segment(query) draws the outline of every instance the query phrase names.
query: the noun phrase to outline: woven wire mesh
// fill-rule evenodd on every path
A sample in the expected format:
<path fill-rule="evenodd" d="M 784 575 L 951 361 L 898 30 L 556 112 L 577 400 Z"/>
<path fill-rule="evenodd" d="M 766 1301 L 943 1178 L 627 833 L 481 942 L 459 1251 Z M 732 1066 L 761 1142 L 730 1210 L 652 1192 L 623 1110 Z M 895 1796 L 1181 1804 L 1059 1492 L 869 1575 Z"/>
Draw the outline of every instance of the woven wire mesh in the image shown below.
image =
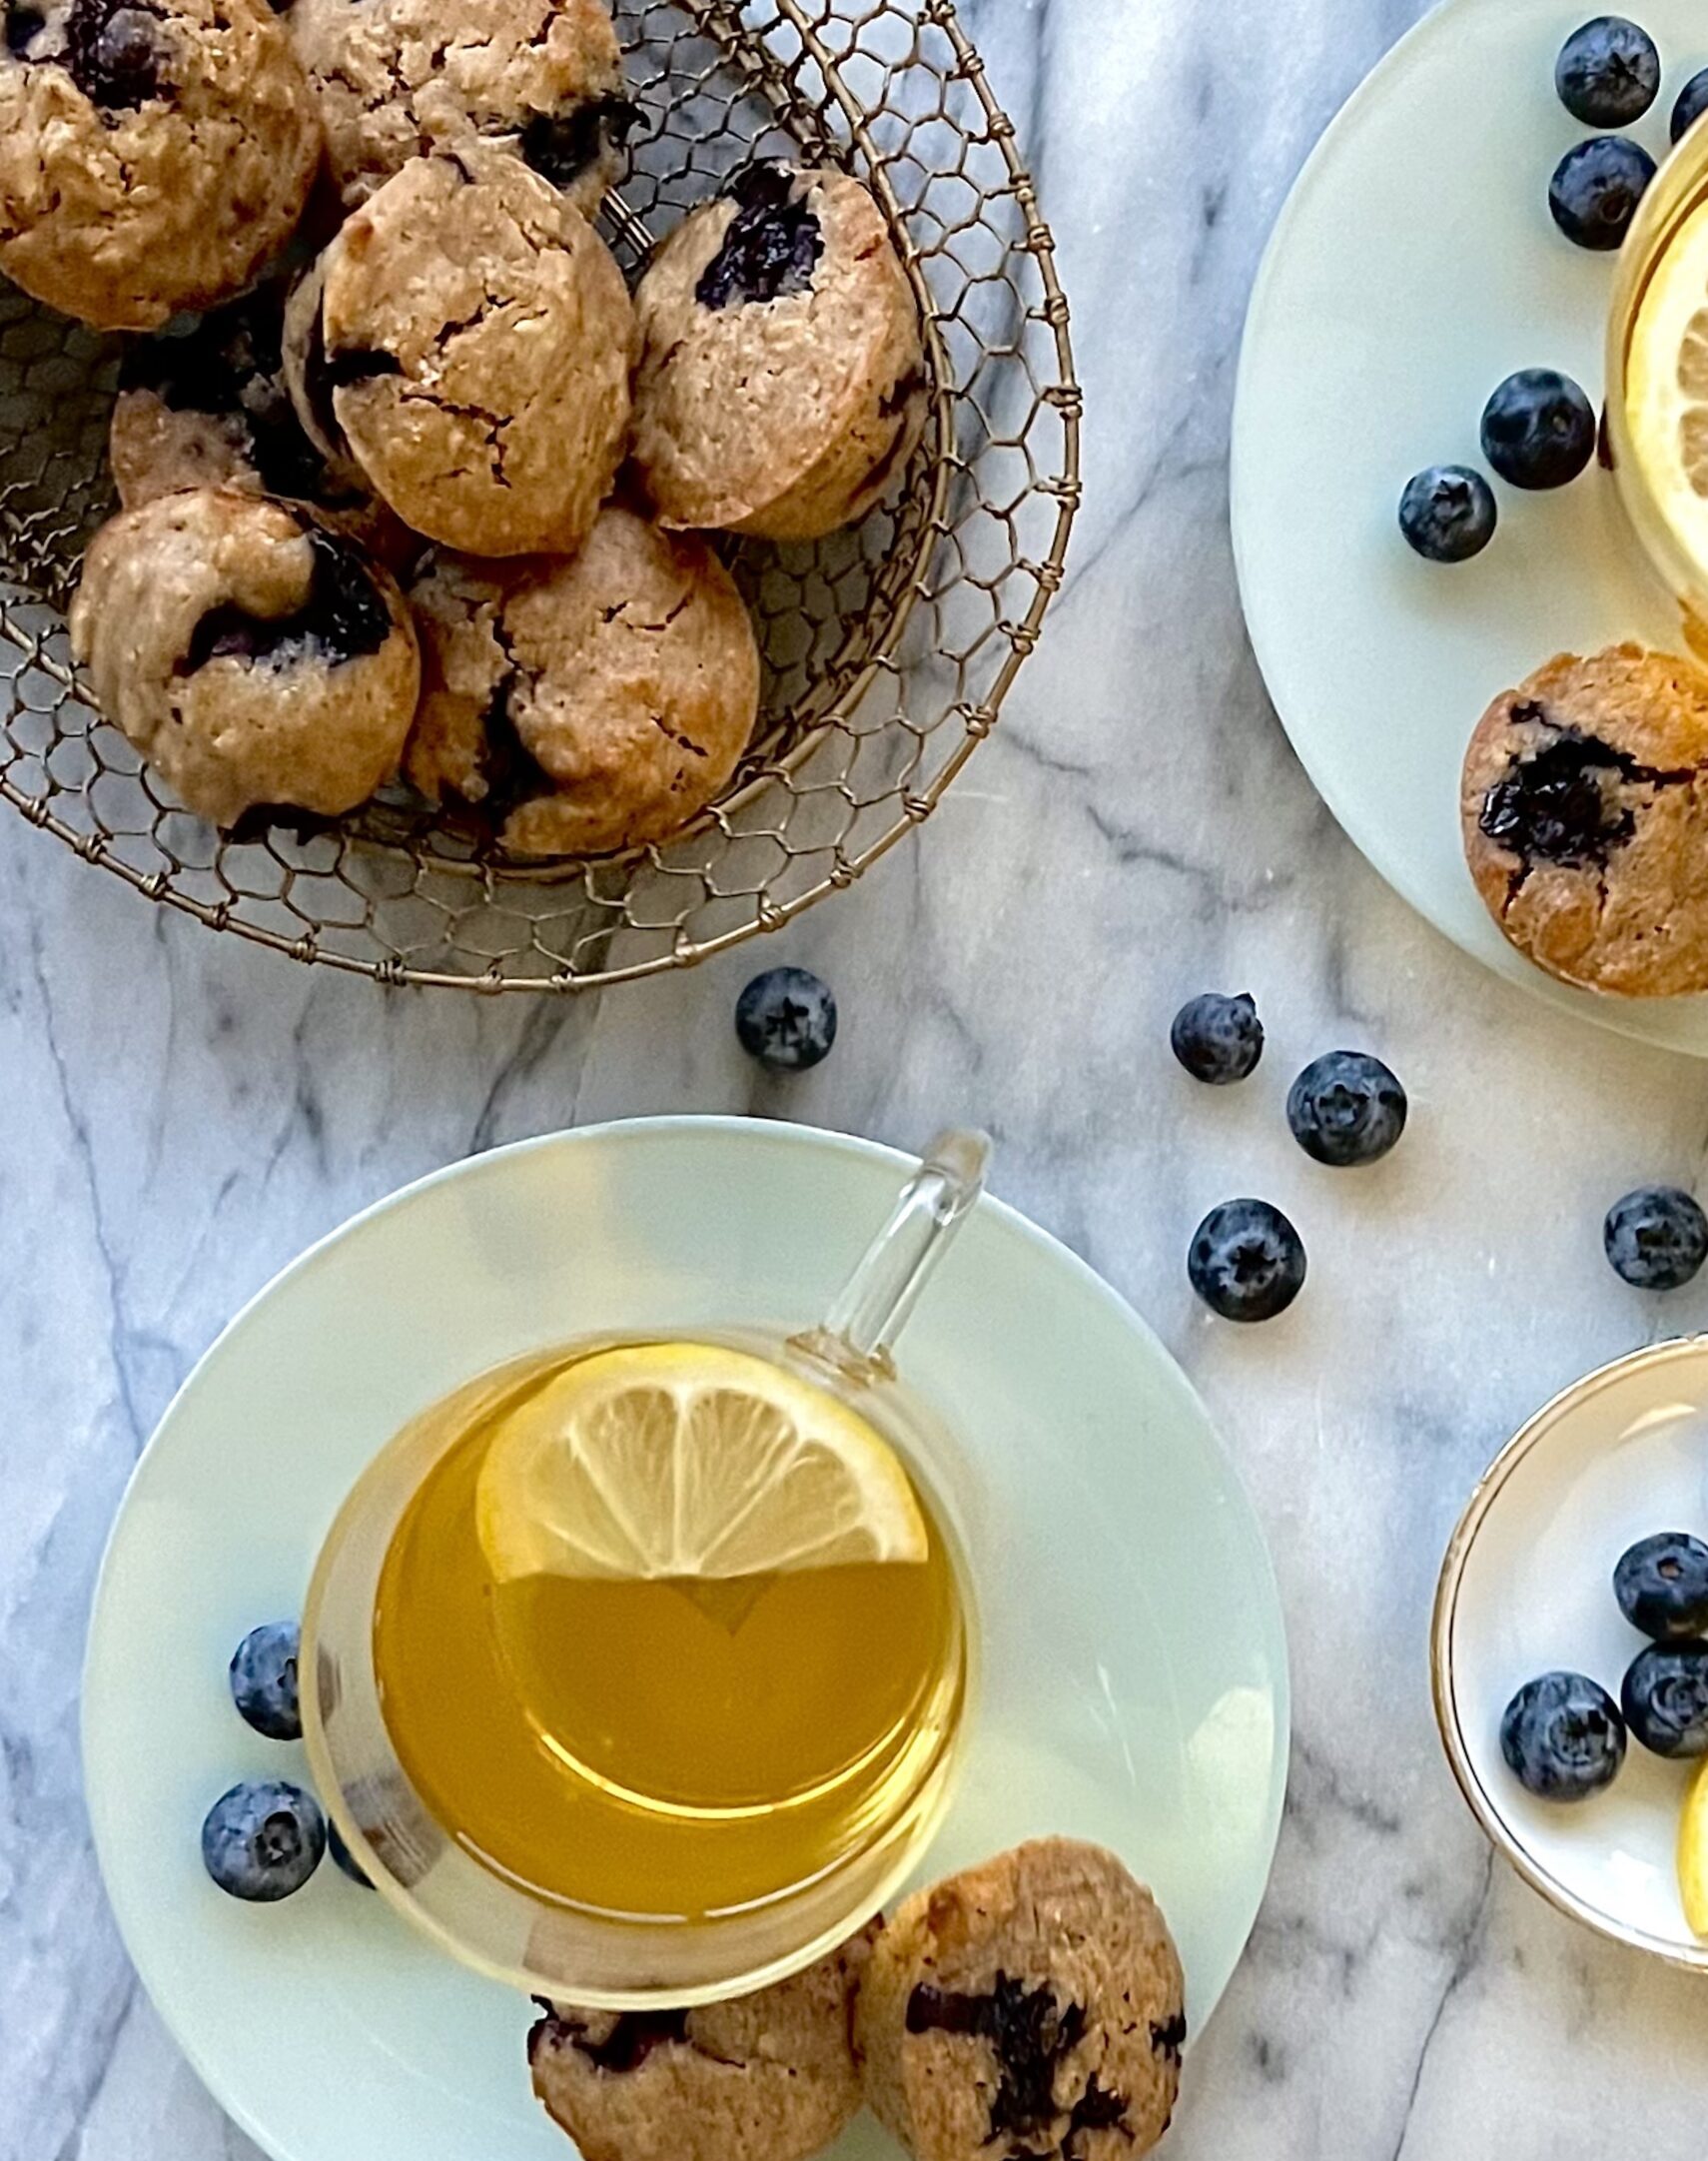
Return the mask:
<path fill-rule="evenodd" d="M 629 176 L 602 216 L 607 237 L 632 276 L 656 241 L 748 158 L 781 154 L 849 169 L 875 190 L 922 306 L 932 418 L 905 479 L 859 527 L 811 544 L 740 543 L 730 558 L 756 619 L 766 667 L 755 740 L 724 797 L 679 838 L 620 857 L 526 869 L 504 861 L 480 833 L 390 792 L 329 831 L 225 837 L 183 811 L 79 687 L 62 617 L 86 539 L 113 507 L 104 453 L 119 347 L 0 287 L 0 792 L 31 820 L 154 899 L 288 953 L 384 980 L 502 990 L 586 988 L 681 966 L 784 922 L 861 872 L 929 814 L 996 716 L 1057 586 L 1078 497 L 1080 402 L 1051 242 L 1013 136 L 948 0 L 630 0 L 618 9 L 632 94 L 641 109 Z"/>

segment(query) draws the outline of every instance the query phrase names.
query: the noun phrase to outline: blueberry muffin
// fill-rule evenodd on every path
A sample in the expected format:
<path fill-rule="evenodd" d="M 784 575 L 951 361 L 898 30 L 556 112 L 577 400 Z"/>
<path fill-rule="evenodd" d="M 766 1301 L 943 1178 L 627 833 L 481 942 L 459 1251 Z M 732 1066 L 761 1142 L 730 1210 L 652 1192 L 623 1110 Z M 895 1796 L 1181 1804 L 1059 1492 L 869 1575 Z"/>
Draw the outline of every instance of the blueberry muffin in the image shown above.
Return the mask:
<path fill-rule="evenodd" d="M 516 159 L 482 149 L 414 160 L 350 217 L 287 307 L 285 366 L 292 397 L 308 432 L 339 471 L 361 478 L 413 530 L 446 545 L 485 556 L 571 551 L 582 542 L 614 478 L 626 441 L 635 325 L 626 286 L 610 252 L 562 195 Z"/>
<path fill-rule="evenodd" d="M 4 0 L 4 49 L 0 51 L 0 269 L 34 298 L 103 329 L 153 328 L 180 311 L 202 309 L 241 292 L 292 233 L 303 211 L 322 151 L 314 105 L 283 26 L 264 0 Z"/>
<path fill-rule="evenodd" d="M 624 509 L 607 507 L 577 556 L 502 564 L 442 556 L 411 588 L 424 648 L 424 696 L 405 761 L 408 777 L 432 801 L 451 795 L 482 807 L 509 851 L 530 857 L 599 854 L 668 837 L 723 791 L 751 734 L 757 711 L 760 663 L 750 617 L 726 570 L 699 538 L 663 533 Z"/>
<path fill-rule="evenodd" d="M 556 2006 L 532 2028 L 527 2045 L 534 2092 L 588 2161 L 804 2161 L 834 2140 L 858 2110 L 861 2096 L 851 2037 L 852 2006 L 875 1925 L 798 1976 L 746 1997 L 674 2013 L 611 2013 Z"/>
<path fill-rule="evenodd" d="M 73 649 L 88 673 L 98 704 L 194 812 L 225 828 L 254 812 L 278 808 L 331 817 L 353 809 L 395 772 L 419 694 L 419 656 L 409 613 L 394 582 L 348 537 L 326 528 L 308 509 L 225 490 L 199 490 L 162 497 L 112 520 L 93 540 L 69 616 Z"/>
<path fill-rule="evenodd" d="M 347 205 L 355 207 L 413 158 L 428 152 L 488 141 L 511 150 L 590 217 L 620 170 L 622 147 L 639 114 L 625 96 L 617 36 L 604 0 L 293 0 L 291 37 L 319 104 L 333 177 Z"/>
<path fill-rule="evenodd" d="M 916 1895 L 902 1906 L 875 1946 L 859 1995 L 855 2031 L 868 2105 L 918 2161 L 990 2161 L 993 2155 L 1053 2156 L 1065 2161 L 1125 2161 L 1149 2151 L 1167 2128 L 1177 2095 L 1185 2033 L 1183 1977 L 1172 1937 L 1152 1897 L 1110 1852 L 1070 1839 L 1032 1842 Z"/>
<path fill-rule="evenodd" d="M 220 487 L 305 501 L 323 513 L 328 524 L 352 535 L 395 569 L 419 550 L 420 542 L 358 484 L 330 464 L 299 424 L 285 382 L 282 359 L 284 283 L 276 278 L 242 299 L 199 319 L 183 333 L 166 332 L 131 343 L 124 358 L 109 433 L 110 460 L 121 505 L 129 509 L 188 488 Z"/>
<path fill-rule="evenodd" d="M 1471 737 L 1462 780 L 1461 815 L 1468 865 L 1488 910 L 1516 949 L 1566 983 L 1620 996 L 1669 996 L 1708 990 L 1708 676 L 1691 661 L 1625 644 L 1588 657 L 1560 655 L 1490 706 Z"/>
<path fill-rule="evenodd" d="M 723 196 L 693 212 L 659 249 L 636 294 L 643 350 L 635 387 L 633 458 L 662 524 L 680 528 L 720 528 L 780 540 L 813 539 L 865 515 L 905 466 L 924 426 L 926 383 L 916 302 L 877 205 L 866 189 L 843 173 L 760 163 L 739 172 Z"/>

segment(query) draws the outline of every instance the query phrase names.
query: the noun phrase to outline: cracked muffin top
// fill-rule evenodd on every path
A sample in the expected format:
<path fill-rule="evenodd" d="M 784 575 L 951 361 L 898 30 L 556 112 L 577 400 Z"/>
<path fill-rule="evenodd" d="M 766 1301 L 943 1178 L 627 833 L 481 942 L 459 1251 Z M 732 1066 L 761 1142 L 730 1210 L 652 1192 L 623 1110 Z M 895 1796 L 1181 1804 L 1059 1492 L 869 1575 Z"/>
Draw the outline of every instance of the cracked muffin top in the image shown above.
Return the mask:
<path fill-rule="evenodd" d="M 424 643 L 425 693 L 405 759 L 408 778 L 434 802 L 449 792 L 481 807 L 510 852 L 532 856 L 599 854 L 668 837 L 724 791 L 753 729 L 758 700 L 759 658 L 750 618 L 729 574 L 697 537 L 663 534 L 626 510 L 607 507 L 578 556 L 499 564 L 446 555 L 428 566 L 410 591 Z"/>
<path fill-rule="evenodd" d="M 572 551 L 585 537 L 616 473 L 626 443 L 635 324 L 624 280 L 608 250 L 562 195 L 513 157 L 483 149 L 414 160 L 350 217 L 286 309 L 285 369 L 293 400 L 309 435 L 335 463 L 360 476 L 414 531 L 449 546 L 485 556 Z"/>
<path fill-rule="evenodd" d="M 776 540 L 813 539 L 865 515 L 911 457 L 926 415 L 926 381 L 915 298 L 875 200 L 861 184 L 841 172 L 759 163 L 737 173 L 720 198 L 693 211 L 658 250 L 636 293 L 643 352 L 636 381 L 633 454 L 637 471 L 664 525 L 725 529 Z"/>
<path fill-rule="evenodd" d="M 1562 654 L 1492 703 L 1471 737 L 1463 774 L 1461 816 L 1467 860 L 1484 903 L 1514 948 L 1563 981 L 1618 996 L 1669 996 L 1708 990 L 1708 675 L 1689 660 L 1624 643 L 1587 658 Z"/>
<path fill-rule="evenodd" d="M 110 520 L 89 547 L 70 613 L 71 640 L 103 710 L 195 813 L 228 828 L 258 809 L 339 816 L 364 800 L 395 771 L 417 700 L 420 676 L 417 640 L 397 585 L 348 537 L 326 528 L 308 509 L 228 491 L 204 489 L 163 497 Z"/>
<path fill-rule="evenodd" d="M 1035 2161 L 1133 2161 L 1163 2136 L 1177 2096 L 1186 2031 L 1183 1978 L 1175 1947 L 1157 1903 L 1111 1852 L 1070 1839 L 1050 1838 L 1021 1846 L 907 1899 L 878 1940 L 860 1988 L 855 2031 L 868 2105 L 919 2161 L 990 2161 L 993 2155 L 1025 2154 Z"/>
<path fill-rule="evenodd" d="M 320 108 L 332 174 L 348 206 L 356 207 L 415 156 L 486 141 L 511 150 L 590 217 L 620 170 L 622 147 L 640 115 L 625 96 L 619 46 L 603 0 L 293 0 L 290 33 Z"/>
<path fill-rule="evenodd" d="M 683 2011 L 638 2014 L 551 2007 L 529 2034 L 528 2053 L 535 2093 L 588 2161 L 805 2161 L 833 2140 L 857 2111 L 861 2095 L 851 2036 L 852 2007 L 878 1922 L 794 1978 L 742 1998 Z"/>
<path fill-rule="evenodd" d="M 103 329 L 148 329 L 178 312 L 209 307 L 241 291 L 288 238 L 302 214 L 321 154 L 320 130 L 306 82 L 267 0 L 4 0 L 4 43 L 0 50 L 0 269 L 35 298 Z"/>

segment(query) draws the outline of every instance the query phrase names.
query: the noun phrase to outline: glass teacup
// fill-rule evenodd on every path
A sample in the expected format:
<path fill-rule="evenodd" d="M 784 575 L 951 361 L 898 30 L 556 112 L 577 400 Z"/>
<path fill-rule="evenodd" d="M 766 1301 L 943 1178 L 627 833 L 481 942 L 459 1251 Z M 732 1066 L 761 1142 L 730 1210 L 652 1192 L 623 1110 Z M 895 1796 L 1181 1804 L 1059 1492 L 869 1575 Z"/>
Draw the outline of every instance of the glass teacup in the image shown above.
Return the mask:
<path fill-rule="evenodd" d="M 395 1437 L 358 1481 L 323 1547 L 306 1604 L 303 1649 L 305 1736 L 318 1787 L 355 1858 L 391 1903 L 463 1961 L 529 1992 L 618 2009 L 684 2005 L 757 1987 L 805 1965 L 861 1926 L 912 1870 L 947 1808 L 975 1687 L 976 1625 L 962 1531 L 971 1487 L 949 1431 L 897 1381 L 890 1350 L 928 1275 L 983 1186 L 983 1137 L 954 1133 L 937 1142 L 822 1326 L 798 1334 L 755 1326 L 573 1343 L 477 1377 Z"/>

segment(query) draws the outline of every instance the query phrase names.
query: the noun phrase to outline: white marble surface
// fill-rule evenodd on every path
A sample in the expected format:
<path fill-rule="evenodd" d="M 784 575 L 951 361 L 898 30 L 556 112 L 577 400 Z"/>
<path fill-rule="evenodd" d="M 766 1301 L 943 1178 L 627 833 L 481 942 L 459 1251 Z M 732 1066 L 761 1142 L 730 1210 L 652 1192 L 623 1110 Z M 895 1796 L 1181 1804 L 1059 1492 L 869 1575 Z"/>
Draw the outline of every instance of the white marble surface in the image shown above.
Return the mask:
<path fill-rule="evenodd" d="M 1415 921 L 1354 856 L 1299 773 L 1268 705 L 1242 631 L 1225 523 L 1227 427 L 1243 301 L 1282 193 L 1330 112 L 1417 9 L 1411 0 L 980 0 L 964 9 L 1026 142 L 1059 236 L 1087 392 L 1090 484 L 1067 586 L 1002 726 L 920 839 L 764 951 L 818 966 L 839 989 L 845 1028 L 832 1062 L 796 1086 L 758 1082 L 733 1049 L 728 1016 L 752 949 L 688 976 L 567 1005 L 396 994 L 294 966 L 155 911 L 16 819 L 0 825 L 0 2161 L 250 2161 L 137 1992 L 100 1893 L 80 1807 L 76 1731 L 79 1641 L 102 1539 L 133 1459 L 169 1394 L 236 1304 L 349 1211 L 446 1159 L 569 1122 L 682 1108 L 780 1112 L 909 1144 L 944 1116 L 982 1119 L 999 1138 L 998 1189 L 1076 1246 L 1156 1322 L 1225 1424 L 1272 1538 L 1294 1633 L 1296 1768 L 1273 1891 L 1244 1969 L 1192 2058 L 1176 2161 L 1603 2161 L 1607 2152 L 1699 2153 L 1708 2101 L 1708 1992 L 1570 1928 L 1490 1860 L 1439 1758 L 1427 1701 L 1425 1624 L 1438 1553 L 1473 1477 L 1516 1421 L 1591 1362 L 1708 1318 L 1708 1282 L 1664 1309 L 1617 1286 L 1597 1250 L 1601 1210 L 1637 1178 L 1698 1179 L 1708 1145 L 1708 1070 L 1575 1026 L 1493 982 Z M 1205 1205 L 1248 1189 L 1281 1201 L 1310 1241 L 1312 1281 L 1286 1321 L 1238 1333 L 1196 1311 L 1181 1274 L 1185 1239 Z M 1380 1170 L 1336 1181 L 1293 1149 L 1280 1115 L 1286 1077 L 1311 1053 L 1344 1042 L 1386 1054 L 1412 1089 L 1414 1129 Z M 1213 1096 L 1173 1068 L 1164 1035 L 1178 999 L 1210 983 L 1260 994 L 1272 1056 L 1253 1086 Z M 1205 1625 L 1237 1587 L 1206 1586 Z"/>

